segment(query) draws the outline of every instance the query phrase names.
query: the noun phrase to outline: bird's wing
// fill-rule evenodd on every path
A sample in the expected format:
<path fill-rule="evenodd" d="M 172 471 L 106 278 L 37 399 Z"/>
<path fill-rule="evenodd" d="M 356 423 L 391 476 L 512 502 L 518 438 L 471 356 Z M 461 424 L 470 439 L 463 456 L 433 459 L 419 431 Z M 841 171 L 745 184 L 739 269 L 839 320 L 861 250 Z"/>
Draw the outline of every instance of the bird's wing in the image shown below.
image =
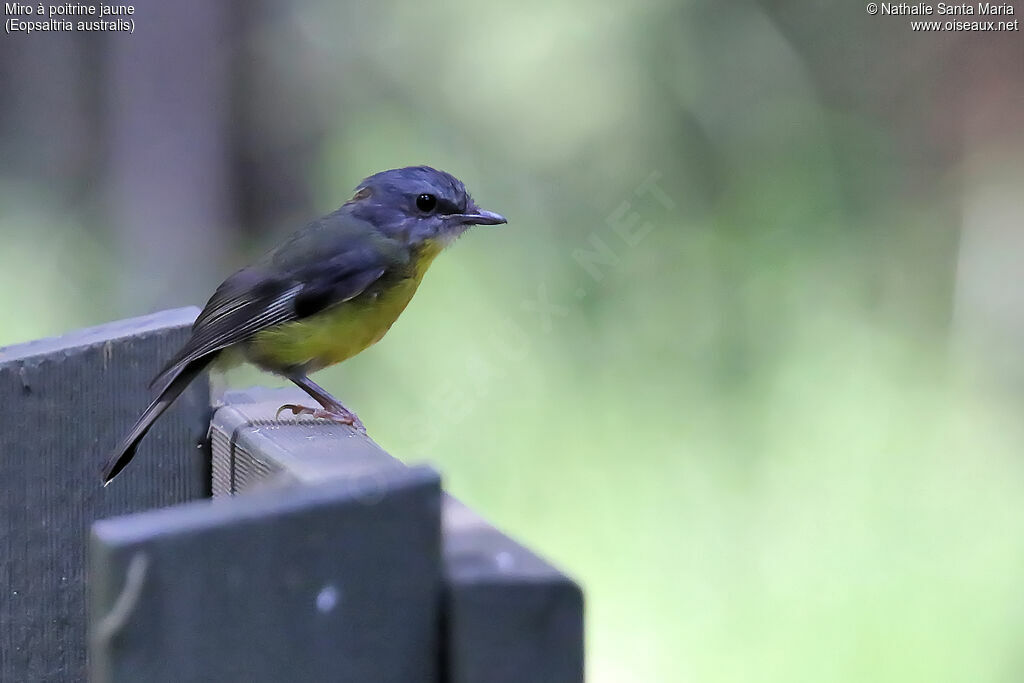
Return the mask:
<path fill-rule="evenodd" d="M 232 275 L 218 288 L 195 321 L 190 338 L 179 352 L 154 379 L 150 386 L 163 388 L 173 377 L 177 370 L 196 360 L 245 340 L 257 332 L 284 323 L 308 317 L 330 306 L 356 297 L 392 270 L 400 275 L 407 269 L 409 256 L 399 243 L 381 236 L 368 226 L 351 224 L 351 219 L 332 225 L 329 217 L 312 224 L 255 264 Z"/>

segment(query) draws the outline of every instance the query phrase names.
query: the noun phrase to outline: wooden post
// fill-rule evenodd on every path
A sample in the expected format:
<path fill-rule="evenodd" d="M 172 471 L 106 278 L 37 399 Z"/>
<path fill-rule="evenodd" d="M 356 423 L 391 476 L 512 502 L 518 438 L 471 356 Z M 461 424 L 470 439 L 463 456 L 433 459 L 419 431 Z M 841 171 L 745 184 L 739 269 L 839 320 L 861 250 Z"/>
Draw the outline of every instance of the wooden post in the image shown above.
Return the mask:
<path fill-rule="evenodd" d="M 91 547 L 90 680 L 94 683 L 151 683 L 193 681 L 405 683 L 438 681 L 437 641 L 439 568 L 440 488 L 438 475 L 426 467 L 390 471 L 358 483 L 344 479 L 266 490 L 221 500 L 205 501 L 95 523 Z"/>
<path fill-rule="evenodd" d="M 0 623 L 0 681 L 92 681 L 96 683 L 227 680 L 494 683 L 525 681 L 576 683 L 583 680 L 583 600 L 577 584 L 441 492 L 439 475 L 427 467 L 407 467 L 350 427 L 307 418 L 275 420 L 278 405 L 306 399 L 293 390 L 229 392 L 211 422 L 208 384 L 200 380 L 187 390 L 145 440 L 135 462 L 107 488 L 101 487 L 99 467 L 151 397 L 145 387 L 151 375 L 183 342 L 197 311 L 194 307 L 116 323 L 0 350 L 0 457 L 2 532 Z M 211 457 L 214 500 L 193 500 L 210 495 Z"/>
<path fill-rule="evenodd" d="M 445 683 L 578 683 L 584 680 L 583 595 L 577 583 L 490 525 L 454 498 L 445 496 L 442 516 L 443 604 L 440 660 Z M 377 478 L 405 467 L 372 441 L 344 426 L 306 419 L 278 423 L 273 419 L 278 405 L 305 401 L 304 395 L 293 390 L 254 389 L 227 393 L 224 406 L 215 413 L 211 430 L 215 496 L 327 480 L 347 481 L 363 486 L 365 491 L 384 490 Z"/>
<path fill-rule="evenodd" d="M 445 590 L 445 641 L 443 647 L 447 683 L 517 683 L 524 681 L 539 683 L 582 683 L 584 679 L 584 644 L 583 593 L 576 583 L 549 564 L 490 525 L 462 503 L 449 496 L 445 500 L 442 519 Z"/>
<path fill-rule="evenodd" d="M 83 681 L 86 676 L 86 548 L 89 525 L 99 518 L 183 502 L 208 495 L 208 453 L 198 445 L 204 442 L 209 412 L 208 385 L 198 379 L 153 429 L 131 467 L 106 489 L 101 486 L 100 468 L 113 447 L 150 400 L 146 386 L 152 375 L 186 338 L 197 308 L 169 311 L 74 332 L 68 335 L 0 349 L 0 490 L 0 585 L 4 592 L 0 604 L 0 681 Z"/>

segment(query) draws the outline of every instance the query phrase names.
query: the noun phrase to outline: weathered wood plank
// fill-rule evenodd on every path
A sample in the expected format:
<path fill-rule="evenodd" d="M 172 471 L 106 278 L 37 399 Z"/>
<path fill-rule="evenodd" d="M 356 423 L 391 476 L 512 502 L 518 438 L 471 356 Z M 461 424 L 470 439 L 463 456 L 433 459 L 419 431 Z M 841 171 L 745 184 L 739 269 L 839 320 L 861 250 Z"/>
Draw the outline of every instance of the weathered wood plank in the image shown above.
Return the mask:
<path fill-rule="evenodd" d="M 581 683 L 584 679 L 584 644 L 583 595 L 578 585 L 555 568 L 487 523 L 470 509 L 455 499 L 447 497 L 442 518 L 444 533 L 445 620 L 444 665 L 447 683 Z"/>
<path fill-rule="evenodd" d="M 93 527 L 90 680 L 94 683 L 236 681 L 277 683 L 281 681 L 407 683 L 437 681 L 440 486 L 437 474 L 426 467 L 394 470 L 371 481 L 337 479 L 326 483 L 287 486 L 97 522 Z"/>
<path fill-rule="evenodd" d="M 443 548 L 443 613 L 440 628 L 440 659 L 445 683 L 575 683 L 583 680 L 584 664 L 583 596 L 578 584 L 490 525 L 455 499 L 445 496 L 442 520 Z M 349 427 L 306 419 L 275 422 L 274 413 L 282 403 L 305 401 L 303 393 L 292 390 L 255 389 L 228 393 L 213 419 L 214 495 L 307 482 L 333 480 L 358 484 L 372 500 L 376 479 L 404 466 L 367 437 L 356 433 Z"/>
<path fill-rule="evenodd" d="M 206 381 L 197 379 L 152 431 L 131 466 L 107 489 L 101 487 L 100 469 L 109 452 L 152 397 L 145 387 L 153 374 L 186 338 L 197 309 L 190 307 L 112 323 L 62 336 L 0 349 L 0 482 L 0 585 L 4 592 L 0 605 L 0 681 L 83 681 L 86 674 L 86 550 L 89 525 L 98 518 L 186 501 L 208 495 L 208 454 L 196 446 L 205 438 L 210 408 Z"/>

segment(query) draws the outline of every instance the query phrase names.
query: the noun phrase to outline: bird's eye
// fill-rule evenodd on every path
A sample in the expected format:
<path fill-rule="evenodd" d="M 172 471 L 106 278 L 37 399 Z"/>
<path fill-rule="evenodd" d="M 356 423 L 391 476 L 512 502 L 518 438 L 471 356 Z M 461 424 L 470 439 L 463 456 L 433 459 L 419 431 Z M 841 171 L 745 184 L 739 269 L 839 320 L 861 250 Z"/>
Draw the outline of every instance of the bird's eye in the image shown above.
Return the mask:
<path fill-rule="evenodd" d="M 437 199 L 435 195 L 431 194 L 420 194 L 416 200 L 416 205 L 419 210 L 425 213 L 429 213 L 435 209 L 437 205 Z"/>

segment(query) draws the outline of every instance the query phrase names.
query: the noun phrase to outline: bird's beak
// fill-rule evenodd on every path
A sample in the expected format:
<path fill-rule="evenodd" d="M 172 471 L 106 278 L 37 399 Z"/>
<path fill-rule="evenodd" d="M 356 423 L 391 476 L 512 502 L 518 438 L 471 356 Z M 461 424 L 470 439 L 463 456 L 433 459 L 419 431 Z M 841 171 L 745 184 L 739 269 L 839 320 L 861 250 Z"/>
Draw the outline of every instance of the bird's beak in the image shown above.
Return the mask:
<path fill-rule="evenodd" d="M 484 210 L 474 208 L 470 213 L 456 215 L 451 217 L 467 225 L 495 225 L 508 223 L 506 218 L 500 214 Z"/>

